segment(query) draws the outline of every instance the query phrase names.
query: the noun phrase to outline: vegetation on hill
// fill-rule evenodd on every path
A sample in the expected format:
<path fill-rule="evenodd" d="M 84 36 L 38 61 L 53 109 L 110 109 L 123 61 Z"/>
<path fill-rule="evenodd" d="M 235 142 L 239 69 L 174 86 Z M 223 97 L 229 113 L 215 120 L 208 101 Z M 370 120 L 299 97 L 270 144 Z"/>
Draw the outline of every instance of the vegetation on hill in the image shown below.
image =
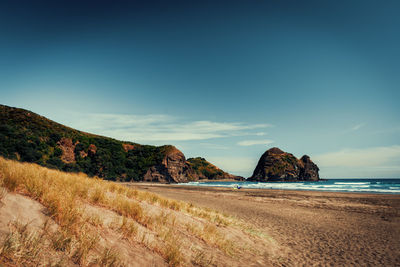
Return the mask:
<path fill-rule="evenodd" d="M 164 198 L 152 193 L 140 191 L 123 185 L 99 179 L 90 179 L 84 174 L 67 173 L 42 167 L 36 164 L 22 163 L 0 157 L 0 204 L 7 206 L 7 199 L 17 196 L 24 195 L 43 205 L 43 211 L 37 211 L 48 218 L 41 227 L 29 226 L 30 216 L 27 225 L 17 221 L 10 222 L 7 236 L 0 235 L 0 265 L 11 266 L 123 266 L 127 265 L 140 266 L 241 266 L 251 262 L 266 266 L 269 261 L 270 254 L 266 254 L 265 248 L 271 247 L 273 243 L 266 234 L 236 219 L 206 208 L 201 208 L 189 203 Z"/>
<path fill-rule="evenodd" d="M 195 171 L 199 178 L 199 179 L 216 180 L 222 180 L 231 179 L 241 181 L 246 180 L 241 176 L 239 176 L 233 175 L 222 170 L 205 159 L 201 157 L 197 157 L 195 158 L 191 158 L 187 159 L 187 161 L 190 165 L 193 170 Z"/>
<path fill-rule="evenodd" d="M 91 176 L 97 176 L 101 178 L 124 181 L 137 181 L 142 180 L 144 175 L 149 168 L 160 163 L 171 146 L 163 146 L 159 147 L 119 141 L 111 138 L 90 134 L 67 127 L 27 110 L 0 105 L 0 155 L 10 159 L 40 164 L 47 167 L 70 172 L 83 172 Z"/>
<path fill-rule="evenodd" d="M 201 157 L 198 157 L 194 158 L 190 158 L 186 160 L 190 163 L 190 164 L 193 170 L 198 174 L 200 179 L 210 179 L 208 180 L 219 179 L 229 178 L 233 175 L 225 172 L 209 162 L 205 159 Z"/>

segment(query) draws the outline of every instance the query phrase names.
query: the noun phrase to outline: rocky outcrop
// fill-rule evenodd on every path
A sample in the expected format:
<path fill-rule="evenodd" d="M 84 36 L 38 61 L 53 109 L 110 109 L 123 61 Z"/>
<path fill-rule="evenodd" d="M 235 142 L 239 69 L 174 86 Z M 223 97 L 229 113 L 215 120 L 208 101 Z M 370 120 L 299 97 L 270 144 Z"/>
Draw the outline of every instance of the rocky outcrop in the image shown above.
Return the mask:
<path fill-rule="evenodd" d="M 71 138 L 61 138 L 57 143 L 57 144 L 62 151 L 61 160 L 66 163 L 73 163 L 75 162 L 75 158 L 74 149 L 78 142 L 77 142 L 74 144 Z"/>
<path fill-rule="evenodd" d="M 132 144 L 131 144 L 126 143 L 122 144 L 122 146 L 125 152 L 127 152 L 134 149 L 136 147 Z"/>
<path fill-rule="evenodd" d="M 259 181 L 263 182 L 272 181 L 315 181 L 319 180 L 318 168 L 317 165 L 312 162 L 309 156 L 305 155 L 300 159 L 298 159 L 292 154 L 283 151 L 275 147 L 266 151 L 261 157 L 252 175 L 248 180 L 251 181 Z"/>
<path fill-rule="evenodd" d="M 171 183 L 179 183 L 184 182 L 195 181 L 199 179 L 198 175 L 194 171 L 186 160 L 184 155 L 181 151 L 176 148 L 172 146 L 168 146 L 165 150 L 164 155 L 165 155 L 160 164 L 155 165 L 149 168 L 144 177 L 144 181 L 152 182 Z"/>
<path fill-rule="evenodd" d="M 223 180 L 227 179 L 240 181 L 245 180 L 243 177 L 230 174 L 224 171 L 207 161 L 203 158 L 199 157 L 186 160 L 184 154 L 174 146 L 165 146 L 164 157 L 160 163 L 149 168 L 144 176 L 144 181 L 150 182 L 173 183 L 181 183 L 202 180 Z"/>
<path fill-rule="evenodd" d="M 96 145 L 92 144 L 90 144 L 88 148 L 88 150 L 87 154 L 90 156 L 92 156 L 96 154 L 97 150 L 97 149 Z"/>
<path fill-rule="evenodd" d="M 302 177 L 304 181 L 305 180 L 319 180 L 319 169 L 317 165 L 311 161 L 310 157 L 306 155 L 304 155 L 300 160 L 303 164 L 303 168 L 300 169 L 300 172 L 299 177 Z"/>

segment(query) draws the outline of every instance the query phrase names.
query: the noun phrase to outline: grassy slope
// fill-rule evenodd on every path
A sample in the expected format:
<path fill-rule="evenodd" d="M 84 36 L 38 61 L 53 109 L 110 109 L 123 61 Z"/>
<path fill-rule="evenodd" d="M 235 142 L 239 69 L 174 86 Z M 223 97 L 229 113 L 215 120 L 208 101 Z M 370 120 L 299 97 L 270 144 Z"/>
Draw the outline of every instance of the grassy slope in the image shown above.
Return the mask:
<path fill-rule="evenodd" d="M 219 179 L 230 178 L 233 176 L 230 174 L 225 172 L 209 162 L 203 158 L 199 157 L 195 157 L 197 158 L 191 158 L 187 159 L 194 171 L 195 170 L 199 175 L 201 180 L 202 179 L 210 179 L 208 180 Z"/>
<path fill-rule="evenodd" d="M 10 225 L 10 232 L 4 240 L 0 240 L 0 262 L 8 265 L 41 266 L 70 265 L 88 266 L 92 264 L 103 266 L 121 266 L 136 262 L 135 258 L 144 253 L 159 255 L 169 266 L 206 266 L 210 265 L 229 266 L 238 266 L 252 262 L 268 266 L 270 256 L 266 257 L 265 248 L 271 247 L 271 241 L 261 232 L 236 219 L 205 208 L 200 208 L 188 203 L 167 199 L 152 193 L 140 191 L 111 182 L 94 178 L 89 178 L 84 174 L 66 173 L 45 168 L 38 165 L 8 160 L 0 157 L 0 188 L 6 188 L 8 194 L 23 194 L 41 203 L 45 208 L 45 213 L 52 219 L 44 224 L 41 231 L 32 232 L 27 225 L 22 225 L 16 221 Z M 2 189 L 0 201 L 4 198 L 4 189 Z M 128 253 L 132 251 L 143 251 L 136 254 Z M 154 264 L 148 261 L 146 265 Z M 48 227 L 53 223 L 53 227 Z"/>

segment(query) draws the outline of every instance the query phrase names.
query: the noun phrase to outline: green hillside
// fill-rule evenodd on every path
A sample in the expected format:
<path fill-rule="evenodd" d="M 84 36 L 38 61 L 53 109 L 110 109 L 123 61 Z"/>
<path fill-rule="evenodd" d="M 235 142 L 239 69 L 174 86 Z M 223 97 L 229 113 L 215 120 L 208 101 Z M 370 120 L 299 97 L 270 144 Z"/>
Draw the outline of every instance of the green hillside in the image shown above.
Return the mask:
<path fill-rule="evenodd" d="M 114 139 L 86 133 L 67 127 L 27 110 L 0 105 L 0 155 L 10 159 L 35 163 L 48 167 L 65 171 L 83 172 L 91 176 L 96 176 L 107 179 L 126 181 L 140 181 L 149 168 L 161 162 L 170 146 L 163 146 L 159 147 L 119 141 Z"/>
<path fill-rule="evenodd" d="M 198 157 L 194 158 L 190 158 L 186 160 L 190 163 L 190 164 L 193 170 L 199 175 L 199 179 L 206 179 L 210 180 L 223 179 L 232 179 L 241 180 L 244 178 L 237 176 L 235 176 L 224 171 L 220 169 L 216 166 L 212 164 L 205 159 L 201 157 Z"/>

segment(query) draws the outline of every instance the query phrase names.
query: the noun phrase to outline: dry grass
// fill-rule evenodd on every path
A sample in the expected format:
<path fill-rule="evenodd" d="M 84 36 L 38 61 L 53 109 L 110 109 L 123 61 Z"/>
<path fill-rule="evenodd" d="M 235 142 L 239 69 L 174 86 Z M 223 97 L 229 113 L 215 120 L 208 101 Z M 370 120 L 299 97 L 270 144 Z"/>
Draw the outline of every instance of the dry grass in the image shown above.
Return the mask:
<path fill-rule="evenodd" d="M 105 248 L 101 255 L 94 263 L 96 263 L 100 266 L 109 267 L 116 267 L 124 265 L 120 262 L 118 253 L 115 249 L 111 248 Z"/>
<path fill-rule="evenodd" d="M 192 259 L 192 263 L 196 266 L 206 267 L 209 266 L 214 266 L 215 264 L 213 263 L 214 259 L 212 256 L 208 255 L 205 251 L 193 248 L 194 256 Z"/>
<path fill-rule="evenodd" d="M 56 231 L 56 232 L 52 234 L 49 236 L 51 241 L 52 248 L 57 251 L 69 251 L 73 240 L 72 236 L 68 233 L 64 231 Z"/>
<path fill-rule="evenodd" d="M 42 256 L 43 251 L 43 237 L 34 232 L 28 230 L 28 224 L 21 224 L 17 222 L 13 222 L 10 226 L 10 234 L 8 234 L 4 242 L 0 248 L 0 258 L 6 259 L 8 261 L 18 265 L 23 265 L 32 263 L 37 264 Z"/>
<path fill-rule="evenodd" d="M 138 232 L 138 228 L 136 224 L 128 219 L 124 216 L 122 218 L 122 222 L 119 228 L 119 229 L 126 239 L 127 237 L 128 239 L 136 236 Z"/>
<path fill-rule="evenodd" d="M 162 252 L 166 258 L 166 259 L 170 266 L 179 266 L 184 262 L 182 253 L 180 250 L 181 244 L 177 238 L 174 237 L 176 237 L 176 233 L 173 229 L 169 229 L 167 232 L 162 235 L 162 239 L 164 242 L 164 246 Z"/>
<path fill-rule="evenodd" d="M 92 191 L 89 200 L 94 204 L 102 203 L 106 202 L 105 192 L 104 191 L 100 186 L 96 186 Z"/>
<path fill-rule="evenodd" d="M 0 203 L 1 203 L 7 194 L 7 190 L 5 188 L 1 187 L 0 188 Z"/>
<path fill-rule="evenodd" d="M 57 224 L 57 229 L 50 231 L 45 225 L 41 234 L 29 233 L 28 228 L 15 223 L 10 234 L 0 246 L 0 262 L 21 263 L 31 262 L 31 266 L 47 264 L 40 255 L 47 251 L 47 255 L 56 255 L 56 264 L 63 265 L 76 264 L 82 266 L 96 265 L 105 266 L 122 266 L 125 255 L 120 255 L 115 247 L 110 247 L 110 242 L 101 242 L 108 238 L 103 232 L 113 231 L 132 246 L 141 245 L 164 258 L 168 265 L 173 266 L 197 265 L 204 266 L 211 265 L 215 258 L 228 259 L 241 252 L 242 244 L 236 246 L 229 236 L 224 234 L 227 227 L 240 228 L 243 235 L 252 235 L 246 226 L 234 218 L 223 215 L 213 210 L 197 207 L 189 203 L 168 199 L 152 193 L 140 191 L 123 185 L 94 178 L 89 178 L 83 174 L 64 173 L 59 171 L 47 169 L 34 164 L 22 163 L 0 158 L 0 185 L 9 191 L 26 195 L 46 206 L 47 215 Z M 99 214 L 88 213 L 85 209 L 88 205 L 112 212 L 116 222 L 108 225 Z M 204 250 L 213 247 L 212 254 L 205 256 Z M 0 192 L 0 201 L 5 195 L 7 191 Z"/>

